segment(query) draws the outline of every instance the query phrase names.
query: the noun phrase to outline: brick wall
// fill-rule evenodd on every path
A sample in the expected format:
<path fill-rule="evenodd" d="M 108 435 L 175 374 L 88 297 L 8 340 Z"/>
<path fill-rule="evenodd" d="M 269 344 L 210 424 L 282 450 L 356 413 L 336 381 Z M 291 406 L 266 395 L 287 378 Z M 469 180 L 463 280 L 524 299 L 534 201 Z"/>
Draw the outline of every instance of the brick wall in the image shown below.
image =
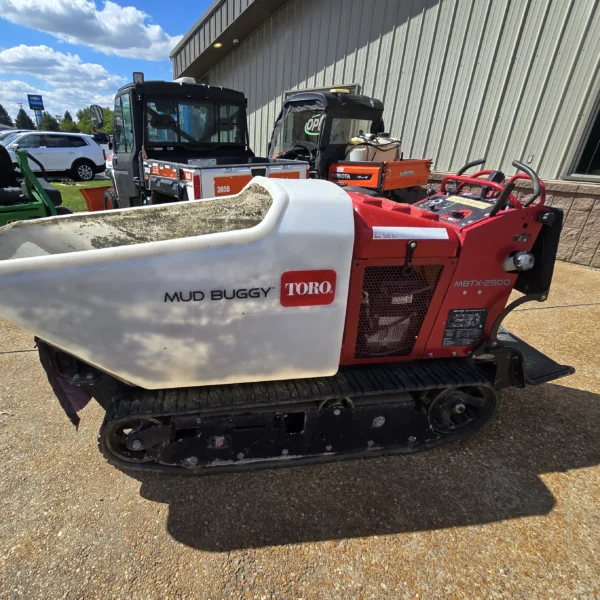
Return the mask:
<path fill-rule="evenodd" d="M 557 255 L 558 260 L 589 266 L 600 269 L 600 184 L 582 184 L 574 182 L 558 181 L 545 181 L 547 193 L 546 204 L 560 208 L 565 212 L 565 218 Z M 526 182 L 518 182 L 519 186 L 516 193 L 518 198 L 526 200 L 529 195 L 530 188 Z M 431 186 L 435 189 L 439 189 L 439 183 L 444 174 L 440 173 L 432 173 L 430 180 Z"/>
<path fill-rule="evenodd" d="M 559 260 L 600 268 L 600 185 L 567 183 L 550 181 L 546 182 L 547 190 L 547 203 L 552 206 L 560 208 L 565 212 L 565 219 L 557 256 Z"/>

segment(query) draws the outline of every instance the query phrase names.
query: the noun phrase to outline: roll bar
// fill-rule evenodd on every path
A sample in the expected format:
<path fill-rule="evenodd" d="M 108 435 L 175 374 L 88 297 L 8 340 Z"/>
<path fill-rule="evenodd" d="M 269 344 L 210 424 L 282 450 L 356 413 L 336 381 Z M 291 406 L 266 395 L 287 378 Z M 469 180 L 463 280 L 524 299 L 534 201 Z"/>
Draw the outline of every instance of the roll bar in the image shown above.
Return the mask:
<path fill-rule="evenodd" d="M 446 181 L 454 181 L 463 184 L 477 185 L 483 189 L 492 189 L 500 193 L 488 216 L 492 217 L 505 207 L 510 200 L 515 208 L 521 208 L 530 206 L 540 197 L 540 204 L 544 205 L 546 193 L 544 185 L 535 171 L 521 162 L 516 160 L 512 162 L 513 166 L 524 173 L 517 173 L 508 180 L 504 186 L 492 181 L 479 179 L 482 175 L 489 174 L 489 170 L 481 170 L 470 176 L 464 176 L 463 173 L 467 170 L 473 167 L 484 163 L 486 159 L 479 159 L 470 162 L 465 165 L 458 171 L 456 175 L 448 175 L 443 178 L 440 188 L 441 193 L 446 193 Z M 520 179 L 531 181 L 533 186 L 533 196 L 523 205 L 512 193 L 516 186 L 516 181 Z"/>
<path fill-rule="evenodd" d="M 492 189 L 501 194 L 504 190 L 507 187 L 493 181 L 478 179 L 478 178 L 461 175 L 447 175 L 442 180 L 440 188 L 440 193 L 446 193 L 446 181 L 454 181 L 467 184 L 474 185 L 481 187 L 483 186 Z M 513 196 L 511 196 L 511 200 L 518 209 L 522 207 L 521 203 Z"/>

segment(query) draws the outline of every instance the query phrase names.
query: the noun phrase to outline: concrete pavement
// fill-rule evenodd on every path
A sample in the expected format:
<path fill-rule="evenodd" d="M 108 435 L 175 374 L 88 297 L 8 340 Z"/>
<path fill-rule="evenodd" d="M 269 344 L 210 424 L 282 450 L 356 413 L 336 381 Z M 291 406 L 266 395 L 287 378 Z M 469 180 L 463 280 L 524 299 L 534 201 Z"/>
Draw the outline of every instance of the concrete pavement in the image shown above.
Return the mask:
<path fill-rule="evenodd" d="M 205 478 L 127 475 L 106 464 L 96 448 L 95 436 L 102 420 L 102 410 L 94 404 L 83 410 L 79 433 L 72 428 L 52 394 L 32 346 L 31 336 L 0 321 L 0 598 L 254 598 L 258 599 L 441 598 L 600 598 L 600 326 L 600 272 L 559 263 L 551 297 L 545 304 L 525 305 L 508 317 L 507 328 L 559 361 L 576 366 L 577 374 L 553 384 L 503 393 L 497 417 L 480 433 L 467 440 L 416 455 Z"/>

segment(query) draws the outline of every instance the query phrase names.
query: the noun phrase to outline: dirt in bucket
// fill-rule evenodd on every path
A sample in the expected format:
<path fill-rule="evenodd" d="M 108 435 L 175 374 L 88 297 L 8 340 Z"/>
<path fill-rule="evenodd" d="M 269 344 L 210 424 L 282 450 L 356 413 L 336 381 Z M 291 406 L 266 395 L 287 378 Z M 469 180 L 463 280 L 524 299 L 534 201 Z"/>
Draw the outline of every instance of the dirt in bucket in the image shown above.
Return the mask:
<path fill-rule="evenodd" d="M 46 254 L 59 254 L 94 249 L 111 248 L 136 244 L 185 238 L 215 233 L 242 230 L 254 227 L 264 219 L 272 204 L 272 199 L 266 188 L 254 183 L 237 195 L 200 201 L 142 207 L 130 210 L 84 213 L 62 217 L 18 222 L 4 227 L 0 233 L 0 260 L 23 256 L 34 256 Z M 31 246 L 24 254 L 24 245 Z"/>
<path fill-rule="evenodd" d="M 104 214 L 105 224 L 116 231 L 111 235 L 94 238 L 92 245 L 97 248 L 102 248 L 156 241 L 170 240 L 214 233 L 247 229 L 255 226 L 264 219 L 272 203 L 272 198 L 262 186 L 253 185 L 236 196 L 176 205 L 161 205 L 138 210 Z M 94 217 L 90 215 L 92 222 Z"/>

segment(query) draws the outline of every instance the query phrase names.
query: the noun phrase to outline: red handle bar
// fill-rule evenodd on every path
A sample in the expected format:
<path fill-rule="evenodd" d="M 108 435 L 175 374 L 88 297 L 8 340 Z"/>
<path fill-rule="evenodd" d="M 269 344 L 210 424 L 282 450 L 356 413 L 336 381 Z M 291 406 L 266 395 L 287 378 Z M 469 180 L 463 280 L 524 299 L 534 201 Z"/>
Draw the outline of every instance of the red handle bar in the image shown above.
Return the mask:
<path fill-rule="evenodd" d="M 491 174 L 495 171 L 491 169 L 484 169 L 486 170 L 481 170 L 469 175 L 468 176 L 468 177 L 477 178 L 481 177 L 483 175 L 489 175 Z"/>
<path fill-rule="evenodd" d="M 486 187 L 491 188 L 500 193 L 504 190 L 505 186 L 495 182 L 487 180 L 482 180 L 475 177 L 462 176 L 458 175 L 447 175 L 442 180 L 440 188 L 440 193 L 446 193 L 446 181 L 455 181 L 467 184 L 475 185 L 479 187 Z M 509 197 L 514 207 L 520 209 L 523 207 L 519 200 L 513 195 L 511 193 Z M 520 177 L 529 179 L 529 177 L 523 175 Z M 489 173 L 481 172 L 485 175 Z"/>

